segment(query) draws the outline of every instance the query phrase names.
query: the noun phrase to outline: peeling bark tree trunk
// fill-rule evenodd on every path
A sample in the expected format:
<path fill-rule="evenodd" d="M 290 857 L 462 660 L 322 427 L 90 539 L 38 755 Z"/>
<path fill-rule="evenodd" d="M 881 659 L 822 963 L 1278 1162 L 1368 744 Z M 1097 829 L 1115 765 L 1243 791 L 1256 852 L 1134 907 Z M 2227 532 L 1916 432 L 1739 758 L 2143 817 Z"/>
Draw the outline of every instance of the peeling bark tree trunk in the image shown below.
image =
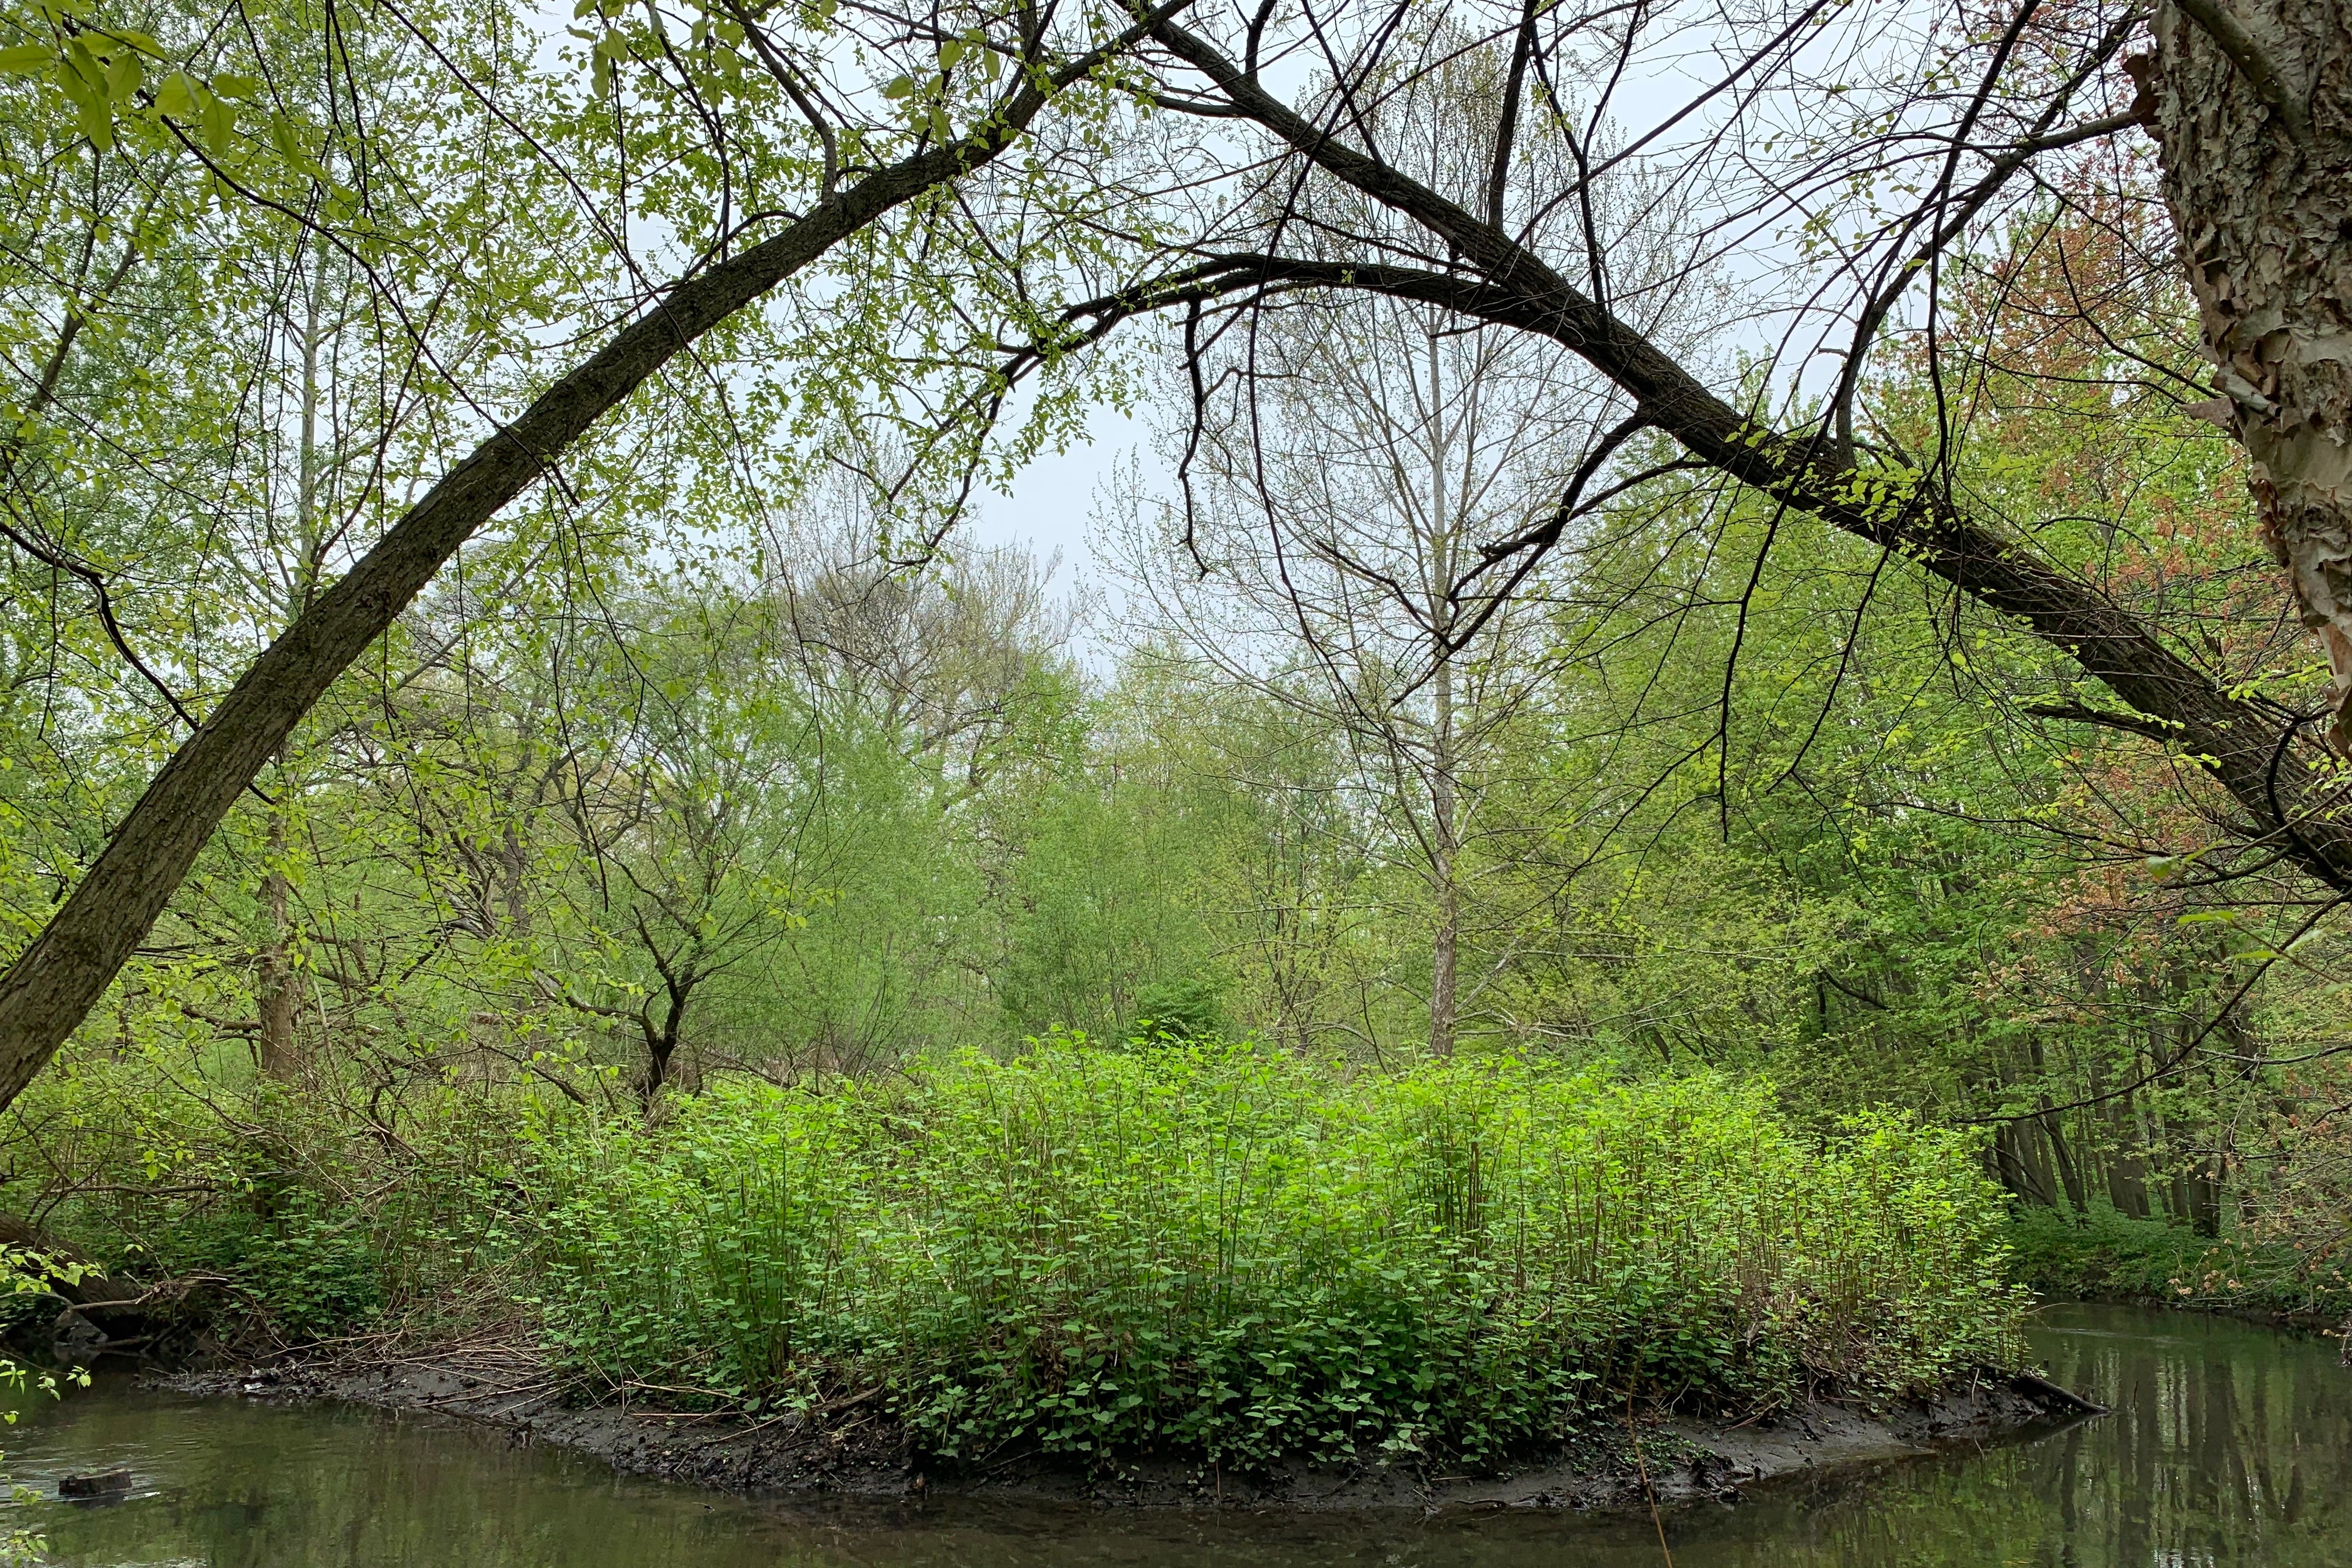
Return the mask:
<path fill-rule="evenodd" d="M 2336 747 L 2352 752 L 2352 8 L 2336 0 L 2168 0 L 2157 10 L 2154 116 L 2164 174 L 2163 184 L 2198 303 L 2219 395 L 2208 408 L 2248 449 L 2265 542 L 2292 575 L 2304 622 L 2319 633 L 2332 665 Z"/>

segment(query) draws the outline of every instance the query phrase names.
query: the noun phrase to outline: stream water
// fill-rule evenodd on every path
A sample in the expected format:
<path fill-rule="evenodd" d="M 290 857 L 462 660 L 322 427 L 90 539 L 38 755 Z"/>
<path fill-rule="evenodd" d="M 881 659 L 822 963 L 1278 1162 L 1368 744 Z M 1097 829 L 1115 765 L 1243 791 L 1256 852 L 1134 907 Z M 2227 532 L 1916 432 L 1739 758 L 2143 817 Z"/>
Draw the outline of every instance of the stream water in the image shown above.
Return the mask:
<path fill-rule="evenodd" d="M 486 1568 L 1626 1568 L 1664 1561 L 1652 1522 L 1574 1516 L 1293 1516 L 982 1505 L 775 1504 L 614 1476 L 602 1465 L 439 1418 L 196 1400 L 104 1384 L 32 1409 L 5 1437 L 9 1472 L 26 1495 L 10 1513 L 46 1534 L 54 1561 L 73 1565 L 204 1564 L 213 1568 L 382 1568 L 428 1564 Z M 2315 1568 L 2352 1563 L 2352 1373 L 2338 1366 L 2334 1343 L 2221 1320 L 2120 1308 L 2062 1307 L 2042 1315 L 2033 1343 L 2056 1378 L 2113 1405 L 2113 1414 L 2029 1442 L 1906 1461 L 1668 1514 L 1664 1531 L 1677 1568 Z M 58 1477 L 120 1466 L 136 1477 L 128 1499 L 97 1506 L 55 1501 Z"/>

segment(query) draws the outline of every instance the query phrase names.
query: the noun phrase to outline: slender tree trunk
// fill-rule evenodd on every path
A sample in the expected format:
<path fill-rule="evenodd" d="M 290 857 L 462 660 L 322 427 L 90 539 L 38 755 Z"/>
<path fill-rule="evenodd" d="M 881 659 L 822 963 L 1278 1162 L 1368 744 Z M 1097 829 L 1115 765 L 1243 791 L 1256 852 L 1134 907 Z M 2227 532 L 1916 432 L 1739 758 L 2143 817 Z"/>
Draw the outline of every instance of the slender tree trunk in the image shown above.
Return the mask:
<path fill-rule="evenodd" d="M 2143 1189 L 2147 1192 L 2149 1199 L 2147 1212 L 2142 1217 L 2158 1218 L 2157 1205 L 2162 1194 L 2157 1184 L 2163 1145 L 2161 1122 L 2145 1101 L 2135 1103 L 2137 1159 L 2143 1174 Z M 2162 1058 L 2152 1055 L 2148 1066 Z"/>
<path fill-rule="evenodd" d="M 2151 1116 L 2153 1135 L 2161 1156 L 2165 1173 L 2163 1194 L 2166 1203 L 2168 1223 L 2184 1226 L 2190 1222 L 2191 1213 L 2186 1161 L 2174 1125 L 2167 1117 Z"/>
<path fill-rule="evenodd" d="M 2192 1230 L 2201 1237 L 2219 1237 L 2224 1180 L 2221 1161 L 2217 1157 L 2200 1158 L 2189 1169 L 2187 1177 L 2187 1208 Z"/>
<path fill-rule="evenodd" d="M 2023 1131 L 2027 1123 L 2011 1121 L 1998 1124 L 1993 1142 L 1994 1164 L 2000 1184 L 2020 1200 L 2039 1206 L 2051 1206 L 2053 1201 L 2046 1184 L 2039 1179 L 2030 1156 L 2028 1140 Z"/>
<path fill-rule="evenodd" d="M 2208 409 L 2245 445 L 2265 542 L 2290 573 L 2305 624 L 2317 630 L 2331 664 L 2339 750 L 2352 744 L 2352 10 L 2340 0 L 2167 0 L 2157 8 L 2154 114 L 2164 182 L 2220 394 Z"/>
<path fill-rule="evenodd" d="M 1435 907 L 1430 1013 L 1430 1049 L 1434 1056 L 1450 1057 L 1454 1052 L 1457 1005 L 1459 897 L 1457 868 L 1459 804 L 1456 753 L 1454 668 L 1442 636 L 1433 638 L 1433 720 L 1431 762 L 1431 870 Z M 1425 340 L 1429 405 L 1430 509 L 1427 528 L 1429 626 L 1440 629 L 1450 625 L 1454 605 L 1453 547 L 1456 527 L 1446 483 L 1451 444 L 1446 417 L 1448 406 L 1438 330 L 1433 325 Z"/>
<path fill-rule="evenodd" d="M 2116 1106 L 2110 1132 L 2116 1144 L 2108 1164 L 2107 1185 L 2110 1201 L 2117 1212 L 2134 1219 L 2147 1219 L 2150 1214 L 2144 1142 L 2137 1125 L 2137 1113 L 2129 1091 L 2125 1092 Z M 2137 1056 L 2130 1066 L 2137 1072 Z"/>
<path fill-rule="evenodd" d="M 257 1054 L 260 1069 L 266 1077 L 288 1080 L 298 1075 L 300 1061 L 291 930 L 289 921 L 290 885 L 284 868 L 289 847 L 285 748 L 278 750 L 277 800 L 268 810 L 265 847 L 268 863 L 260 890 L 267 931 L 257 969 Z M 320 364 L 327 276 L 328 247 L 312 246 L 312 268 L 307 283 L 301 341 L 300 388 L 294 552 L 282 581 L 281 618 L 289 623 L 299 618 L 315 593 L 323 551 L 319 494 L 321 464 L 319 441 Z"/>
<path fill-rule="evenodd" d="M 269 863 L 262 879 L 261 895 L 267 931 L 257 967 L 257 1040 L 258 1067 L 265 1076 L 286 1080 L 297 1075 L 300 1058 L 296 1029 L 296 998 L 289 919 L 289 884 L 282 868 L 288 841 L 282 807 L 273 807 L 268 815 L 266 851 Z"/>
<path fill-rule="evenodd" d="M 2052 1174 L 2048 1143 L 2038 1122 L 2021 1121 L 2015 1124 L 2015 1136 L 2021 1164 L 2027 1176 L 2034 1201 L 2042 1206 L 2055 1209 L 2059 1207 L 2060 1190 Z"/>
<path fill-rule="evenodd" d="M 2079 1215 L 2088 1208 L 2084 1181 L 2068 1146 L 2059 1119 L 2051 1109 L 2051 1099 L 2045 1090 L 2038 1096 L 2042 1113 L 2037 1120 L 2059 1181 L 2074 1213 Z M 2047 1050 L 2038 1034 L 2029 1034 L 2028 1040 L 2031 1065 L 2038 1080 L 2048 1082 Z"/>
<path fill-rule="evenodd" d="M 2043 1110 L 2039 1123 L 2048 1144 L 2060 1183 L 2075 1215 L 2079 1216 L 2087 1211 L 2087 1189 L 2082 1173 L 2063 1135 L 2059 1117 L 2051 1110 L 2048 1096 L 2042 1096 Z"/>
<path fill-rule="evenodd" d="M 286 585 L 286 618 L 292 621 L 313 597 L 323 564 L 325 533 L 320 507 L 321 458 L 319 437 L 319 408 L 321 392 L 319 359 L 326 331 L 323 320 L 327 282 L 328 248 L 323 243 L 316 245 L 314 268 L 307 297 L 303 339 L 296 528 L 297 555 Z"/>
<path fill-rule="evenodd" d="M 1449 1057 L 1454 1051 L 1456 1017 L 1460 895 L 1457 879 L 1458 802 L 1454 779 L 1453 671 L 1450 662 L 1440 662 L 1434 676 L 1437 742 L 1434 752 L 1432 788 L 1432 868 L 1436 906 L 1429 1045 L 1433 1054 Z"/>
<path fill-rule="evenodd" d="M 2107 1183 L 2110 1203 L 2118 1213 L 2129 1218 L 2145 1220 L 2150 1217 L 2152 1207 L 2147 1182 L 2145 1160 L 2136 1154 L 2118 1154 L 2110 1164 Z"/>
<path fill-rule="evenodd" d="M 672 288 L 656 305 L 472 452 L 408 510 L 348 574 L 308 605 L 226 694 L 152 782 L 63 905 L 0 979 L 0 1108 L 9 1104 L 77 1028 L 147 934 L 225 814 L 330 685 L 382 634 L 468 537 L 544 473 L 606 413 L 689 344 L 851 236 L 908 202 L 990 161 L 1013 143 L 1076 68 L 1066 68 L 1049 83 L 1025 82 L 1004 109 L 961 137 L 874 172 L 776 234 Z"/>

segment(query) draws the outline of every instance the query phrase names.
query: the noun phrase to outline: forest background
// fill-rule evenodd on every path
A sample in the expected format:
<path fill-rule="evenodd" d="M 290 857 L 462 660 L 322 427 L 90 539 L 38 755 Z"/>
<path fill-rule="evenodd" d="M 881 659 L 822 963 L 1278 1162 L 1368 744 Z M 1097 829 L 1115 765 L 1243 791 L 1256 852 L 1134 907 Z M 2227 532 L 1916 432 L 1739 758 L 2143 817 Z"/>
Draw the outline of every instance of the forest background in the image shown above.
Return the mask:
<path fill-rule="evenodd" d="M 2339 894 L 2307 842 L 2335 822 L 2325 659 L 2264 542 L 2242 434 L 2209 407 L 2209 353 L 2140 105 L 2147 16 L 2126 7 L 1923 8 L 1900 29 L 1822 6 L 1781 89 L 1815 116 L 1803 195 L 1764 205 L 1630 131 L 1652 39 L 1732 60 L 1762 24 L 1433 10 L 1360 31 L 1301 24 L 1288 85 L 1329 110 L 1340 81 L 1395 81 L 1362 134 L 1436 186 L 1531 204 L 1520 231 L 1567 246 L 1599 297 L 1743 398 L 1913 475 L 2282 723 L 2267 825 L 2224 794 L 2175 721 L 2099 694 L 2073 647 L 1955 589 L 1948 571 L 1738 477 L 1573 353 L 1419 285 L 1364 294 L 1341 235 L 1398 241 L 1370 197 L 1232 151 L 1253 100 L 1149 16 L 583 7 L 569 27 L 499 5 L 98 11 L 60 3 L 5 14 L 6 620 L 0 652 L 0 897 L 10 953 L 29 952 L 197 721 L 468 448 L 617 323 L 660 323 L 685 287 L 845 206 L 844 189 L 953 152 L 766 307 L 725 318 L 465 545 L 275 742 L 69 1043 L 6 1110 L 0 1179 L 16 1213 L 110 1254 L 242 1277 L 289 1336 L 383 1310 L 383 1216 L 436 1171 L 437 1138 L 527 1098 L 654 1126 L 729 1083 L 803 1091 L 913 1080 L 960 1053 L 1239 1041 L 1346 1073 L 1414 1072 L 1425 1058 L 1550 1062 L 1617 1085 L 1693 1079 L 1763 1094 L 1797 1136 L 1828 1140 L 1893 1106 L 2010 1196 L 2043 1265 L 2184 1297 L 2339 1304 L 2347 1154 Z M 1167 462 L 1104 480 L 1092 521 L 1123 584 L 1115 617 L 1038 558 L 960 537 L 960 512 L 1108 403 L 1149 416 Z M 1806 320 L 1790 279 L 1878 265 L 1932 291 L 1832 310 L 1858 346 L 1832 382 L 1739 321 Z M 1170 86 L 1172 58 L 1228 94 L 1185 155 L 1242 171 L 1199 231 L 1165 140 L 1209 89 Z M 1889 215 L 1923 164 L 1878 114 L 2000 173 Z M 1226 241 L 1309 228 L 1286 279 Z M 1969 142 L 2006 112 L 2039 163 Z M 1550 128 L 1508 155 L 1523 100 Z M 1351 65 L 1303 63 L 1337 35 Z"/>

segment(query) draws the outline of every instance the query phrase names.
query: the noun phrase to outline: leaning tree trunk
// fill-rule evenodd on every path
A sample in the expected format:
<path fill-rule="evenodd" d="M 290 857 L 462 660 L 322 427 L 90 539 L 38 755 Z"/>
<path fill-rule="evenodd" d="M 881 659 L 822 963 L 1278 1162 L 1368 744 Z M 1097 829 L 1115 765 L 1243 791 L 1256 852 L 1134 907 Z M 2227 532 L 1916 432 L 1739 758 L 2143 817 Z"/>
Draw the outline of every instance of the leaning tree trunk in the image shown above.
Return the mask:
<path fill-rule="evenodd" d="M 2053 714 L 2145 734 L 2206 769 L 2292 860 L 2339 890 L 2352 891 L 2352 820 L 2308 811 L 2326 776 L 2295 750 L 2294 730 L 2270 707 L 2220 683 L 2169 647 L 2155 626 L 2127 612 L 2091 584 L 2038 558 L 2028 543 L 1965 510 L 1958 497 L 1906 468 L 1855 464 L 1804 432 L 1779 431 L 1751 421 L 1638 330 L 1580 290 L 1526 243 L 1293 110 L 1213 44 L 1170 21 L 1155 28 L 1159 43 L 1201 73 L 1237 113 L 1263 126 L 1304 158 L 1442 242 L 1452 264 L 1444 270 L 1381 261 L 1231 252 L 1186 285 L 1210 300 L 1281 285 L 1375 292 L 1548 336 L 1584 360 L 1636 403 L 1640 420 L 1712 468 L 1779 501 L 1904 557 L 2063 651 L 2128 706 L 2120 713 L 2072 707 Z M 2320 12 L 2330 0 L 2310 0 L 2297 9 Z"/>
<path fill-rule="evenodd" d="M 0 978 L 0 1109 L 9 1105 L 79 1025 L 150 931 L 228 808 L 334 680 L 386 629 L 467 539 L 562 458 L 598 420 L 685 348 L 849 237 L 909 201 L 963 176 L 1013 145 L 1056 93 L 1090 73 L 1128 40 L 1118 38 L 1053 71 L 1021 75 L 994 111 L 963 134 L 875 170 L 761 242 L 675 285 L 654 308 L 541 395 L 517 420 L 494 433 L 413 505 L 345 576 L 310 602 L 247 671 L 153 779 L 70 896 Z"/>
<path fill-rule="evenodd" d="M 2332 666 L 2336 747 L 2352 752 L 2352 9 L 2341 0 L 2167 0 L 2157 11 L 2154 115 L 2168 199 L 2216 372 L 2214 414 L 2246 447 L 2265 542 L 2291 574 L 2304 622 L 2319 633 Z"/>

